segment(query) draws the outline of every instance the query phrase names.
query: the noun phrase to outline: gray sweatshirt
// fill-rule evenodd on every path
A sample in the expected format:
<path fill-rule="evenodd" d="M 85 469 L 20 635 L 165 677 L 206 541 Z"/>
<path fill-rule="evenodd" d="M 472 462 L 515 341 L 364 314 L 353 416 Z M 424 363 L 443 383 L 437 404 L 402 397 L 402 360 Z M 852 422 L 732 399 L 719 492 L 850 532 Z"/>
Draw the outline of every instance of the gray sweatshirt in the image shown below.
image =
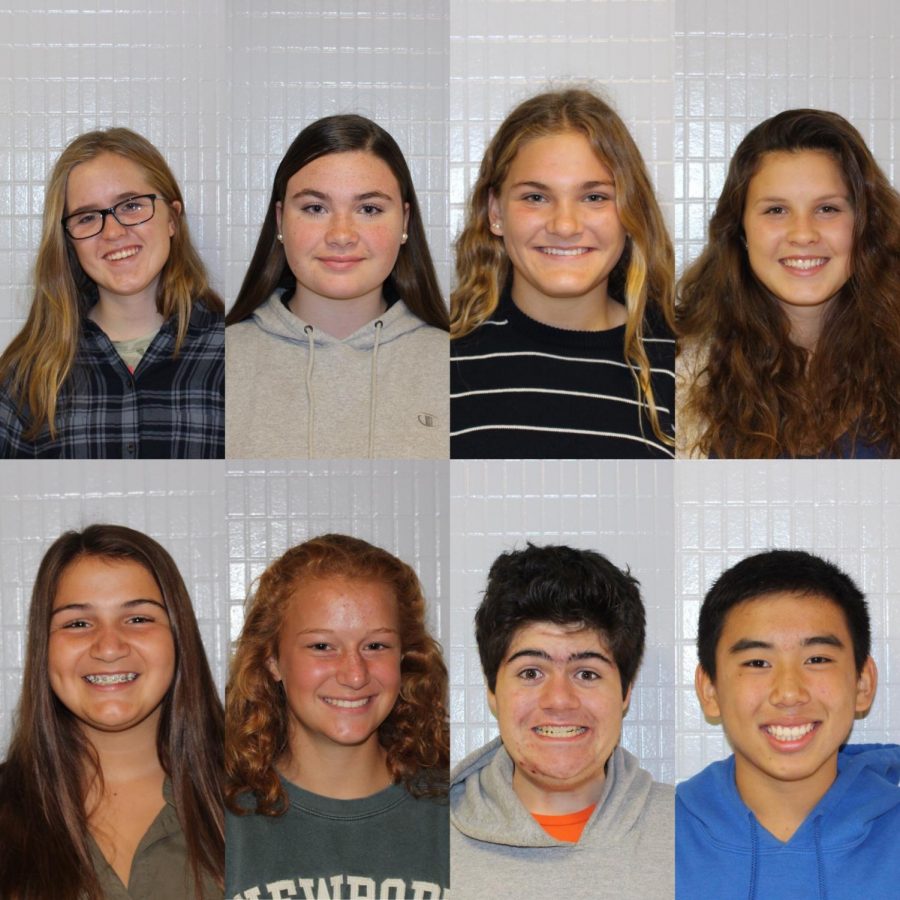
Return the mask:
<path fill-rule="evenodd" d="M 446 332 L 427 325 L 398 300 L 381 316 L 342 340 L 306 323 L 289 311 L 276 293 L 246 320 L 226 328 L 226 457 L 237 458 L 447 458 L 449 418 L 449 338 Z"/>
<path fill-rule="evenodd" d="M 511 788 L 514 765 L 499 738 L 467 757 L 451 775 L 450 809 L 451 821 L 451 883 L 453 900 L 552 900 L 672 900 L 674 893 L 674 795 L 671 786 L 655 783 L 629 752 L 617 746 L 609 761 L 602 795 L 577 844 L 558 841 L 540 827 Z"/>

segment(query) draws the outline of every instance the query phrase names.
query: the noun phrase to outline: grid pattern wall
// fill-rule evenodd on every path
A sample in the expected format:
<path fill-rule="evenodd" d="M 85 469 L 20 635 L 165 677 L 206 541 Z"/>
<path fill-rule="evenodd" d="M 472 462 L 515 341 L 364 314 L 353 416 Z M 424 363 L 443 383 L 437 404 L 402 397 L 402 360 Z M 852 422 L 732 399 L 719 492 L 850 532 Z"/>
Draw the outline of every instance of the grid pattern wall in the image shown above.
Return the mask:
<path fill-rule="evenodd" d="M 788 4 L 751 0 L 678 0 L 676 6 L 675 179 L 675 235 L 677 268 L 695 258 L 704 246 L 708 222 L 723 184 L 728 163 L 741 138 L 758 122 L 788 108 L 808 107 L 828 109 L 847 117 L 860 131 L 895 187 L 900 177 L 900 94 L 897 40 L 900 35 L 900 6 L 893 0 L 792 0 Z"/>
<path fill-rule="evenodd" d="M 447 510 L 449 464 L 445 461 L 400 461 L 247 462 L 233 461 L 226 463 L 229 592 L 228 609 L 230 641 L 236 640 L 242 626 L 248 588 L 270 562 L 291 547 L 317 535 L 335 532 L 356 536 L 389 551 L 413 567 L 421 580 L 428 605 L 428 622 L 432 635 L 440 641 L 449 633 L 448 577 L 449 521 Z"/>
<path fill-rule="evenodd" d="M 126 126 L 144 135 L 160 149 L 181 185 L 189 227 L 216 289 L 222 290 L 226 234 L 221 184 L 226 60 L 223 50 L 224 8 L 218 0 L 182 4 L 167 0 L 123 0 L 117 3 L 46 4 L 31 0 L 15 0 L 0 11 L 0 305 L 0 349 L 4 348 L 24 321 L 31 302 L 32 269 L 41 233 L 45 183 L 60 152 L 77 135 L 100 127 Z"/>
<path fill-rule="evenodd" d="M 466 203 L 486 146 L 507 113 L 518 103 L 536 93 L 568 82 L 589 82 L 607 96 L 631 130 L 647 164 L 667 221 L 672 222 L 673 172 L 673 140 L 674 0 L 568 0 L 453 0 L 450 19 L 450 231 L 454 239 L 462 229 Z"/>
<path fill-rule="evenodd" d="M 672 465 L 664 463 L 621 461 L 452 461 L 450 482 L 452 601 L 450 644 L 452 760 L 456 762 L 498 734 L 486 700 L 486 692 L 474 636 L 474 614 L 479 604 L 491 563 L 503 551 L 524 547 L 526 539 L 539 544 L 557 543 L 597 550 L 621 567 L 628 566 L 640 583 L 647 614 L 647 648 L 623 727 L 622 742 L 658 780 L 672 782 L 675 769 L 674 723 L 675 621 L 672 598 L 674 542 Z"/>
<path fill-rule="evenodd" d="M 3 461 L 0 485 L 0 730 L 0 759 L 5 755 L 13 713 L 18 702 L 21 685 L 30 598 L 37 569 L 46 549 L 62 532 L 96 523 L 121 524 L 140 530 L 158 541 L 171 553 L 183 577 L 191 597 L 211 668 L 219 689 L 223 694 L 227 644 L 225 630 L 226 592 L 224 464 L 215 462 L 121 461 Z"/>
<path fill-rule="evenodd" d="M 229 5 L 229 71 L 231 93 L 227 172 L 231 262 L 227 272 L 228 302 L 235 296 L 252 255 L 268 203 L 275 171 L 290 142 L 304 126 L 323 116 L 351 112 L 367 116 L 386 128 L 396 139 L 409 164 L 425 222 L 430 247 L 443 285 L 448 286 L 447 115 L 448 45 L 448 0 L 260 0 L 233 0 Z"/>
<path fill-rule="evenodd" d="M 900 517 L 900 467 L 895 463 L 836 461 L 755 462 L 743 461 L 683 461 L 675 465 L 675 503 L 678 684 L 677 691 L 677 724 L 678 780 L 689 777 L 709 763 L 730 754 L 721 728 L 705 722 L 694 691 L 696 626 L 702 597 L 721 572 L 746 556 L 770 548 L 801 548 L 825 557 L 847 571 L 867 596 L 872 623 L 873 653 L 880 675 L 877 697 L 869 715 L 855 724 L 852 739 L 858 742 L 896 742 L 900 733 L 900 537 L 896 528 Z"/>

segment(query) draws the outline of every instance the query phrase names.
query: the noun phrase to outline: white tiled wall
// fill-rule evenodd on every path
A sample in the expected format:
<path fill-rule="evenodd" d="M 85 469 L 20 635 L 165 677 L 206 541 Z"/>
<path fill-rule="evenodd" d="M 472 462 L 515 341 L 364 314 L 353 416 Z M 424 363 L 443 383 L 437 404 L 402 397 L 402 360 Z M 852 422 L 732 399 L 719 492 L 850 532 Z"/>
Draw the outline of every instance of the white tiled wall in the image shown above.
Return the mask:
<path fill-rule="evenodd" d="M 558 543 L 597 550 L 621 567 L 628 566 L 640 583 L 647 614 L 647 646 L 643 665 L 637 680 L 623 728 L 622 742 L 658 780 L 672 782 L 675 772 L 674 695 L 676 655 L 673 595 L 673 465 L 664 463 L 625 461 L 452 461 L 450 482 L 452 598 L 450 640 L 452 756 L 454 763 L 498 734 L 489 709 L 474 634 L 474 614 L 479 604 L 491 563 L 502 551 L 524 547 L 526 540 L 541 544 Z"/>
<path fill-rule="evenodd" d="M 123 524 L 141 531 L 159 541 L 172 555 L 187 585 L 216 682 L 223 691 L 226 662 L 226 570 L 224 464 L 216 462 L 118 461 L 3 461 L 0 465 L 0 677 L 0 758 L 5 755 L 12 717 L 20 692 L 31 590 L 41 558 L 51 543 L 64 531 L 98 523 Z"/>
<path fill-rule="evenodd" d="M 707 224 L 719 194 L 731 155 L 745 133 L 764 119 L 788 108 L 809 107 L 828 109 L 847 117 L 861 132 L 894 186 L 900 175 L 900 90 L 897 85 L 900 74 L 900 5 L 893 0 L 789 0 L 783 3 L 754 0 L 676 0 L 675 140 L 675 231 L 677 266 L 696 257 L 704 245 Z"/>
<path fill-rule="evenodd" d="M 709 763 L 729 753 L 721 728 L 705 723 L 693 689 L 696 628 L 701 600 L 719 573 L 749 554 L 771 548 L 797 548 L 819 554 L 845 569 L 867 595 L 873 631 L 873 656 L 881 674 L 878 694 L 869 716 L 854 725 L 853 740 L 857 742 L 896 742 L 900 736 L 900 531 L 900 463 L 855 461 L 682 461 L 675 465 L 675 504 L 677 631 L 677 778 L 687 778 Z"/>
<path fill-rule="evenodd" d="M 243 605 L 251 582 L 261 574 L 271 560 L 310 537 L 332 532 L 354 535 L 389 551 L 414 568 L 426 592 L 430 632 L 439 641 L 449 633 L 448 574 L 449 568 L 448 465 L 446 461 L 399 461 L 253 462 L 227 461 L 228 612 L 230 640 L 236 640 L 243 622 Z"/>
<path fill-rule="evenodd" d="M 667 219 L 672 222 L 673 170 L 673 138 L 674 0 L 578 0 L 572 3 L 555 0 L 454 0 L 450 5 L 450 187 L 451 233 L 454 239 L 461 229 L 465 204 L 489 139 L 510 110 L 527 97 L 570 81 L 589 81 L 611 101 L 633 133 L 648 166 Z"/>

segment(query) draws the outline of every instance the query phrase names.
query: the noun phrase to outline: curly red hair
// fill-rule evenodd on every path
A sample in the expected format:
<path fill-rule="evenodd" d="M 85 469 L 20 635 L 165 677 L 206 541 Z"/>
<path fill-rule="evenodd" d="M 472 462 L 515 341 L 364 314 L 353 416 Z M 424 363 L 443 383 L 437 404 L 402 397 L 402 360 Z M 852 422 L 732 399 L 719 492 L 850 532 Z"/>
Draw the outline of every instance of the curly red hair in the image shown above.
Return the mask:
<path fill-rule="evenodd" d="M 387 752 L 387 764 L 394 783 L 401 783 L 415 796 L 439 796 L 446 793 L 449 764 L 449 730 L 447 710 L 448 675 L 439 645 L 428 633 L 425 623 L 425 601 L 421 585 L 413 569 L 386 551 L 360 539 L 344 535 L 330 534 L 311 539 L 289 550 L 266 568 L 248 602 L 246 617 L 231 666 L 226 695 L 226 802 L 229 809 L 239 815 L 251 812 L 271 816 L 283 815 L 287 808 L 287 796 L 274 765 L 289 748 L 287 707 L 283 688 L 272 675 L 266 662 L 274 656 L 287 607 L 303 583 L 333 576 L 382 582 L 391 588 L 398 602 L 402 659 L 400 692 L 392 711 L 379 728 L 379 740 Z M 250 793 L 255 798 L 255 809 L 249 808 L 243 795 Z"/>

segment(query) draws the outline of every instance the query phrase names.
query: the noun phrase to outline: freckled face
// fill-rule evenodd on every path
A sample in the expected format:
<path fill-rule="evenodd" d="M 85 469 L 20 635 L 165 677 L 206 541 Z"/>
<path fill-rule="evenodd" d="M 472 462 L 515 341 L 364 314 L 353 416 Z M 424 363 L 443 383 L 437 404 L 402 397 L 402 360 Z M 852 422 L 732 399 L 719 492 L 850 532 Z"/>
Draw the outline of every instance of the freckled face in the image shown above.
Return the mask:
<path fill-rule="evenodd" d="M 408 219 L 408 205 L 402 201 L 399 184 L 389 166 L 376 155 L 364 150 L 330 154 L 317 159 L 297 171 L 288 181 L 284 203 L 277 203 L 276 214 L 288 264 L 296 279 L 299 298 L 313 297 L 337 300 L 380 299 L 383 284 L 393 269 L 399 254 Z"/>
<path fill-rule="evenodd" d="M 309 744 L 352 746 L 378 742 L 377 730 L 391 712 L 399 694 L 401 680 L 398 605 L 392 589 L 385 584 L 333 576 L 299 584 L 283 622 L 276 655 L 268 664 L 273 677 L 283 684 L 290 710 L 291 753 L 298 754 Z"/>
<path fill-rule="evenodd" d="M 103 230 L 96 236 L 81 240 L 70 240 L 82 269 L 97 285 L 101 295 L 113 298 L 142 296 L 154 302 L 161 273 L 169 257 L 172 239 L 176 227 L 174 219 L 181 212 L 180 204 L 176 201 L 169 206 L 160 195 L 155 202 L 155 213 L 151 219 L 138 225 L 124 227 L 111 214 L 106 216 Z M 102 153 L 93 159 L 76 165 L 69 174 L 66 191 L 66 215 L 81 211 L 110 208 L 126 198 L 154 193 L 159 195 L 160 191 L 152 186 L 144 170 L 133 161 L 113 153 Z"/>
<path fill-rule="evenodd" d="M 618 214 L 614 178 L 608 167 L 600 161 L 586 137 L 575 131 L 533 139 L 523 145 L 516 155 L 498 196 L 491 196 L 489 204 L 490 221 L 501 226 L 491 230 L 496 235 L 501 234 L 513 271 L 513 298 L 524 307 L 538 309 L 560 299 L 594 298 L 598 303 L 606 302 L 608 278 L 625 249 L 626 233 Z"/>
<path fill-rule="evenodd" d="M 749 184 L 743 220 L 749 263 L 755 275 L 768 291 L 786 307 L 814 307 L 824 311 L 850 278 L 853 241 L 854 212 L 843 175 L 831 155 L 818 151 L 767 153 Z"/>
<path fill-rule="evenodd" d="M 81 557 L 69 565 L 60 577 L 51 620 L 48 651 L 49 680 L 54 693 L 87 731 L 123 732 L 149 721 L 157 723 L 162 702 L 171 685 L 175 669 L 175 649 L 169 618 L 156 580 L 144 566 L 129 560 L 110 560 L 98 557 Z"/>
<path fill-rule="evenodd" d="M 515 633 L 498 673 L 495 691 L 487 693 L 490 707 L 498 721 L 501 738 L 515 765 L 514 788 L 529 810 L 537 810 L 545 806 L 544 797 L 565 792 L 581 795 L 598 795 L 605 778 L 605 766 L 618 741 L 628 697 L 623 697 L 620 676 L 604 637 L 595 630 L 540 623 L 524 625 Z"/>
<path fill-rule="evenodd" d="M 845 614 L 834 602 L 823 597 L 776 593 L 741 603 L 728 612 L 716 652 L 716 684 L 699 668 L 697 674 L 697 691 L 706 716 L 720 718 L 735 754 L 738 785 L 752 791 L 754 785 L 804 782 L 823 795 L 836 776 L 838 748 L 849 736 L 856 713 L 868 709 L 874 697 L 877 674 L 871 657 L 857 674 L 851 638 Z"/>

